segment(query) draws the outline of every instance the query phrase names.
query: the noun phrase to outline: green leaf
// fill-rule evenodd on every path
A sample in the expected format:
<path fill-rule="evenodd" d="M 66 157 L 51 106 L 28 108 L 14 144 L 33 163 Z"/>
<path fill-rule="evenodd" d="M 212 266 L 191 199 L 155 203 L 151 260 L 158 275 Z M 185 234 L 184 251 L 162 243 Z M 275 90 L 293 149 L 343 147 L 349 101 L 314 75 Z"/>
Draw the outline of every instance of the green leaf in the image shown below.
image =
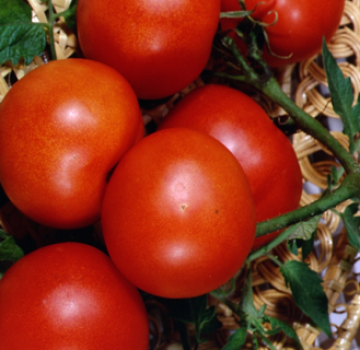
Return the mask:
<path fill-rule="evenodd" d="M 328 337 L 331 337 L 331 331 L 328 313 L 328 301 L 325 293 L 321 285 L 322 281 L 321 279 L 315 271 L 311 270 L 307 264 L 294 260 L 289 260 L 280 267 L 280 271 L 285 279 L 286 285 L 290 287 L 295 303 L 306 315 L 310 317 L 315 324 L 319 326 Z"/>
<path fill-rule="evenodd" d="M 59 15 L 61 15 L 64 19 L 67 25 L 72 31 L 76 32 L 76 16 L 77 6 L 78 0 L 72 0 L 70 4 L 68 9 L 60 13 Z"/>
<path fill-rule="evenodd" d="M 358 216 L 353 216 L 358 212 L 359 208 L 359 203 L 353 203 L 346 207 L 346 208 L 343 214 L 340 214 L 347 232 L 347 236 L 350 244 L 354 247 L 360 252 L 360 217 Z"/>
<path fill-rule="evenodd" d="M 295 230 L 293 235 L 301 237 L 301 238 L 290 239 L 287 243 L 288 248 L 294 255 L 298 255 L 298 249 L 301 248 L 302 256 L 303 260 L 312 252 L 315 238 L 317 233 L 317 229 L 318 223 L 321 217 L 321 215 L 314 217 L 306 222 L 299 224 L 299 227 Z"/>
<path fill-rule="evenodd" d="M 314 243 L 315 237 L 317 233 L 316 230 L 313 233 L 312 237 L 308 240 L 304 241 L 303 240 L 301 244 L 302 252 L 302 259 L 305 260 L 307 256 L 311 253 L 314 247 Z"/>
<path fill-rule="evenodd" d="M 272 328 L 272 332 L 276 332 L 271 334 L 275 334 L 281 331 L 283 332 L 289 337 L 295 340 L 296 342 L 300 347 L 302 350 L 302 346 L 297 334 L 293 328 L 287 323 L 283 321 L 273 317 L 267 316 L 266 319 L 270 324 Z"/>
<path fill-rule="evenodd" d="M 11 23 L 15 23 L 26 22 L 31 21 L 31 6 L 27 5 L 25 1 L 21 0 L 0 0 L 0 9 L 1 7 L 0 16 L 0 26 L 6 24 Z"/>
<path fill-rule="evenodd" d="M 331 190 L 336 186 L 340 183 L 339 182 L 345 171 L 343 167 L 342 166 L 338 167 L 332 166 L 331 169 L 331 175 L 332 176 L 328 175 L 328 188 Z"/>
<path fill-rule="evenodd" d="M 247 329 L 243 327 L 242 328 L 236 329 L 234 333 L 228 338 L 228 343 L 221 349 L 224 350 L 238 350 L 242 348 L 246 341 Z"/>
<path fill-rule="evenodd" d="M 14 65 L 18 63 L 22 57 L 24 58 L 25 64 L 29 65 L 36 55 L 41 55 L 45 48 L 46 44 L 46 33 L 42 25 L 37 24 L 11 24 L 0 27 L 0 65 L 10 59 Z"/>
<path fill-rule="evenodd" d="M 15 240 L 13 236 L 9 235 L 4 231 L 0 229 L 0 261 L 4 261 L 15 262 L 24 256 L 24 254 L 21 248 L 17 245 Z"/>
<path fill-rule="evenodd" d="M 292 225 L 293 227 L 293 231 L 291 235 L 290 234 L 289 239 L 296 239 L 309 240 L 312 238 L 314 231 L 316 231 L 319 221 L 322 215 L 317 215 L 306 221 L 302 221 L 294 225 Z"/>
<path fill-rule="evenodd" d="M 21 58 L 24 58 L 25 64 L 29 64 L 33 60 L 34 56 L 39 55 L 44 51 L 46 44 L 46 32 L 43 24 L 35 23 L 31 23 L 31 9 L 23 0 L 0 0 L 0 64 L 5 62 L 11 60 L 13 64 L 17 64 Z"/>
<path fill-rule="evenodd" d="M 329 89 L 334 110 L 341 118 L 344 126 L 343 131 L 349 138 L 350 145 L 349 149 L 352 154 L 354 152 L 356 147 L 354 141 L 354 137 L 360 130 L 360 107 L 359 102 L 352 108 L 353 100 L 353 91 L 350 78 L 345 78 L 336 61 L 328 49 L 324 39 L 322 49 L 324 66 L 328 83 Z"/>

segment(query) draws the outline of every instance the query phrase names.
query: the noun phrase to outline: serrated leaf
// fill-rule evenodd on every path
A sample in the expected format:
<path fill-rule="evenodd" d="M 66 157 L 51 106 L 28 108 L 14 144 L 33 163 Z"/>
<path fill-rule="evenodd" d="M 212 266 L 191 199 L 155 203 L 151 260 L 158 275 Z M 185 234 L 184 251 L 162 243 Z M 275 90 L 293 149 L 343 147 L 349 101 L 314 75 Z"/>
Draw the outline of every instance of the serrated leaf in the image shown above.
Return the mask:
<path fill-rule="evenodd" d="M 25 64 L 30 64 L 33 59 L 36 55 L 41 55 L 45 48 L 46 44 L 46 32 L 43 26 L 35 23 L 26 23 L 22 24 L 11 24 L 0 26 L 0 65 L 10 59 L 14 65 L 18 63 L 21 58 L 24 58 Z"/>
<path fill-rule="evenodd" d="M 22 0 L 0 0 L 0 9 L 1 7 L 0 16 L 0 26 L 4 24 L 12 23 L 16 23 L 27 22 L 31 21 L 31 7 Z"/>
<path fill-rule="evenodd" d="M 360 252 L 360 217 L 358 216 L 353 216 L 358 212 L 359 208 L 359 203 L 354 203 L 347 206 L 343 214 L 340 214 L 344 224 L 347 234 L 348 239 L 350 244 L 354 247 Z"/>
<path fill-rule="evenodd" d="M 310 317 L 315 324 L 320 327 L 327 336 L 331 337 L 331 331 L 328 313 L 328 301 L 322 286 L 321 287 L 322 280 L 315 271 L 311 270 L 307 264 L 294 260 L 289 260 L 280 267 L 280 271 L 285 279 L 286 285 L 290 287 L 295 303 L 306 315 Z"/>
<path fill-rule="evenodd" d="M 324 39 L 322 49 L 324 66 L 328 83 L 332 103 L 334 111 L 341 117 L 344 126 L 343 131 L 349 138 L 350 147 L 349 148 L 352 154 L 355 150 L 354 137 L 360 130 L 360 110 L 359 103 L 352 108 L 353 100 L 353 91 L 350 78 L 345 78 L 336 61 L 328 49 Z"/>
<path fill-rule="evenodd" d="M 236 330 L 235 331 L 228 339 L 228 343 L 221 349 L 223 350 L 238 350 L 242 348 L 246 341 L 247 329 L 243 327 Z"/>
<path fill-rule="evenodd" d="M 76 16 L 77 6 L 78 0 L 72 0 L 70 4 L 68 9 L 59 14 L 60 15 L 63 17 L 66 23 L 66 24 L 72 31 L 76 32 Z"/>
<path fill-rule="evenodd" d="M 9 235 L 2 230 L 0 228 L 0 261 L 4 261 L 15 262 L 20 259 L 24 256 L 24 254 L 21 248 L 17 245 L 15 240 L 13 236 Z"/>
<path fill-rule="evenodd" d="M 39 55 L 44 51 L 46 44 L 46 31 L 42 24 L 31 22 L 31 8 L 23 0 L 0 0 L 0 64 L 10 60 L 13 64 L 17 64 L 21 58 L 24 58 L 25 64 L 29 64 L 33 60 L 34 56 Z"/>

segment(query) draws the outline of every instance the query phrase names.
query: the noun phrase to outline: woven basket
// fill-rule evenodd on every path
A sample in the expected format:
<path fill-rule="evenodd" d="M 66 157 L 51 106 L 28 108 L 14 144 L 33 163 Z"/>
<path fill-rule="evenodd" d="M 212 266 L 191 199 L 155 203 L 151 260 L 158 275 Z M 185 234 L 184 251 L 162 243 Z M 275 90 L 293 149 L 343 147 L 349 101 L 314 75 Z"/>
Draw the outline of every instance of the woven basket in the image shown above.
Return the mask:
<path fill-rule="evenodd" d="M 342 349 L 359 349 L 356 336 L 360 320 L 360 300 L 358 278 L 356 273 L 357 251 L 348 244 L 345 231 L 342 227 L 339 216 L 331 211 L 326 211 L 318 225 L 317 236 L 313 251 L 306 259 L 312 269 L 320 274 L 324 281 L 323 285 L 328 298 L 328 308 L 333 327 L 333 339 L 328 340 L 319 330 L 310 325 L 296 306 L 280 272 L 267 258 L 261 258 L 252 263 L 254 301 L 257 308 L 264 304 L 268 305 L 266 313 L 286 321 L 296 330 L 304 349 Z M 298 105 L 312 116 L 318 118 L 327 125 L 337 139 L 347 148 L 348 144 L 347 137 L 339 131 L 340 124 L 327 95 L 327 83 L 324 71 L 318 63 L 318 56 L 295 65 L 288 66 L 276 72 L 283 89 Z M 301 131 L 292 136 L 293 146 L 298 158 L 303 175 L 304 189 L 300 205 L 303 206 L 317 199 L 322 191 L 327 185 L 327 176 L 331 171 L 331 167 L 337 164 L 329 152 L 316 140 Z M 353 85 L 355 97 L 360 93 L 360 0 L 347 0 L 340 27 L 328 46 L 335 58 L 339 59 L 339 65 L 345 76 L 349 76 Z M 164 349 L 171 350 L 182 349 L 180 337 L 162 304 L 151 301 L 148 306 L 152 338 L 152 349 Z M 0 220 L 4 229 L 20 239 L 30 234 L 38 246 L 46 244 L 49 237 L 53 237 L 56 231 L 41 226 L 26 218 L 13 207 L 10 202 L 0 209 Z M 232 330 L 238 328 L 237 318 L 229 308 L 212 298 L 210 302 L 216 306 L 218 317 L 224 326 L 212 335 L 212 340 L 199 346 L 199 350 L 217 350 L 222 348 Z M 36 57 L 30 66 L 5 64 L 0 67 L 0 102 L 15 81 L 22 78 L 27 72 L 47 62 L 47 53 L 40 57 Z M 55 45 L 57 57 L 62 60 L 76 54 L 77 42 L 75 34 L 68 30 L 60 18 L 55 28 Z M 204 82 L 199 79 L 186 89 L 175 95 L 168 101 L 151 109 L 143 109 L 144 124 L 158 123 L 168 112 L 177 100 Z M 38 0 L 27 0 L 33 9 L 33 21 L 46 22 L 46 4 Z M 277 349 L 296 349 L 294 343 L 281 334 L 271 339 Z M 283 243 L 274 250 L 281 261 L 300 258 L 291 254 Z M 283 116 L 284 111 L 267 100 L 265 106 L 271 117 Z M 69 6 L 70 0 L 55 0 L 55 11 L 62 11 Z M 341 212 L 346 207 L 346 203 L 342 203 L 336 209 Z M 252 342 L 245 344 L 244 349 L 252 349 Z M 242 282 L 240 279 L 236 288 L 240 291 Z"/>

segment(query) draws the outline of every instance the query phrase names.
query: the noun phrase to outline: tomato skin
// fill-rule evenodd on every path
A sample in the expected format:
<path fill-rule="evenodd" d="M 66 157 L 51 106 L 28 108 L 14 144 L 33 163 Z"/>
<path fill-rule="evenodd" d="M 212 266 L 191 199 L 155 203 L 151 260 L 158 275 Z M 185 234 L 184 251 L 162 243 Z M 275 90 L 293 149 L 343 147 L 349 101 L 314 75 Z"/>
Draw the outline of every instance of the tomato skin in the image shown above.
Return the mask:
<path fill-rule="evenodd" d="M 271 49 L 277 56 L 286 57 L 293 55 L 289 58 L 283 59 L 271 56 L 265 48 L 264 57 L 269 64 L 274 67 L 278 67 L 287 64 L 298 62 L 312 57 L 321 52 L 323 36 L 328 43 L 337 30 L 341 20 L 345 4 L 345 0 L 304 0 L 300 1 L 286 0 L 246 0 L 246 9 L 253 10 L 259 2 L 259 6 L 251 17 L 269 24 L 274 22 L 276 18 L 274 11 L 278 12 L 278 20 L 276 24 L 265 28 L 269 39 Z M 237 0 L 222 0 L 222 11 L 231 11 L 241 9 Z M 223 30 L 234 28 L 237 22 L 233 20 L 221 20 Z"/>
<path fill-rule="evenodd" d="M 103 62 L 113 67 L 123 74 L 133 87 L 138 97 L 144 99 L 156 99 L 169 96 L 179 91 L 196 79 L 205 67 L 210 55 L 213 39 L 219 23 L 221 0 L 152 0 L 148 1 L 140 0 L 123 1 L 101 0 L 80 0 L 78 4 L 77 17 L 78 36 L 81 49 L 86 57 Z"/>
<path fill-rule="evenodd" d="M 147 350 L 149 338 L 148 319 L 144 304 L 137 289 L 126 280 L 114 266 L 109 257 L 96 248 L 81 243 L 60 243 L 38 249 L 21 259 L 6 272 L 0 282 L 0 348 L 10 350 L 37 350 L 41 349 L 48 350 L 58 349 L 115 350 L 121 344 L 124 349 Z"/>
<path fill-rule="evenodd" d="M 252 196 L 247 180 L 241 167 L 231 153 L 221 143 L 205 134 L 188 129 L 174 128 L 153 133 L 142 140 L 127 153 L 116 168 L 109 182 L 104 198 L 102 214 L 102 223 L 105 242 L 111 258 L 124 276 L 140 289 L 152 294 L 169 298 L 184 298 L 196 296 L 210 292 L 229 280 L 242 265 L 253 244 L 255 232 L 255 210 Z"/>
<path fill-rule="evenodd" d="M 128 82 L 115 70 L 100 63 L 83 59 L 69 59 L 51 62 L 32 71 L 14 85 L 0 105 L 0 181 L 8 197 L 19 210 L 32 219 L 44 225 L 60 228 L 75 228 L 87 226 L 99 220 L 103 195 L 105 190 L 107 174 L 134 143 L 139 134 L 139 125 L 141 118 L 141 113 L 136 96 Z"/>
<path fill-rule="evenodd" d="M 177 127 L 183 127 L 190 128 L 207 133 L 220 141 L 231 151 L 242 166 L 249 182 L 255 200 L 257 221 L 260 222 L 298 208 L 302 191 L 302 176 L 296 155 L 289 140 L 271 121 L 263 109 L 253 100 L 245 94 L 232 88 L 222 85 L 209 84 L 195 90 L 186 96 L 172 109 L 159 126 L 159 130 Z M 278 232 L 255 239 L 254 248 L 260 247 L 274 238 Z"/>

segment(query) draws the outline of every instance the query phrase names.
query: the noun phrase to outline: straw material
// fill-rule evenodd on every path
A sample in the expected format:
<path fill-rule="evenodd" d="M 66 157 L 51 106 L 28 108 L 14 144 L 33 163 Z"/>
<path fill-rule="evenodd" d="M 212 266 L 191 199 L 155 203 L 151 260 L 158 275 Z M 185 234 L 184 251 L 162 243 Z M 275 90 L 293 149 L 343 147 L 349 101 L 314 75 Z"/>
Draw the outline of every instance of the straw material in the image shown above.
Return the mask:
<path fill-rule="evenodd" d="M 256 308 L 266 303 L 268 315 L 280 318 L 294 327 L 305 349 L 321 350 L 326 349 L 337 350 L 348 350 L 356 336 L 360 320 L 360 302 L 358 276 L 352 272 L 356 260 L 357 251 L 348 244 L 345 230 L 340 228 L 340 217 L 332 211 L 327 211 L 323 215 L 317 229 L 317 238 L 313 251 L 305 260 L 313 270 L 319 273 L 324 281 L 323 285 L 329 301 L 328 307 L 330 315 L 341 314 L 345 317 L 342 324 L 333 325 L 334 339 L 327 342 L 319 330 L 311 325 L 294 303 L 291 293 L 277 267 L 265 256 L 252 263 L 254 301 Z M 332 120 L 338 119 L 332 108 L 328 95 L 326 77 L 318 56 L 295 65 L 291 65 L 277 71 L 277 75 L 284 91 L 303 109 L 314 117 L 320 117 L 330 125 Z M 354 96 L 358 95 L 360 88 L 360 0 L 347 0 L 340 28 L 328 46 L 333 55 L 339 59 L 339 65 L 345 75 L 350 77 L 354 90 Z M 311 193 L 304 189 L 300 205 L 303 206 L 317 199 L 323 189 L 327 188 L 327 176 L 331 171 L 332 166 L 339 165 L 326 148 L 311 137 L 300 131 L 292 136 L 293 146 L 298 158 L 305 184 L 314 186 L 319 191 Z M 182 350 L 179 333 L 175 329 L 173 322 L 163 305 L 152 301 L 148 305 L 152 349 Z M 42 227 L 22 215 L 13 205 L 9 203 L 0 209 L 0 221 L 4 229 L 20 239 L 29 233 L 40 247 L 57 231 Z M 199 345 L 199 350 L 218 350 L 224 346 L 231 331 L 239 327 L 237 318 L 228 307 L 213 298 L 209 298 L 210 303 L 216 306 L 217 315 L 223 326 L 220 330 L 214 333 L 210 342 Z M 20 79 L 29 71 L 47 62 L 49 55 L 45 52 L 42 57 L 36 57 L 28 67 L 21 63 L 15 66 L 8 62 L 0 67 L 0 102 L 16 79 Z M 57 58 L 64 59 L 76 54 L 77 45 L 76 36 L 66 28 L 61 18 L 54 29 Z M 204 83 L 199 79 L 165 103 L 150 109 L 142 110 L 145 124 L 153 121 L 157 124 L 169 111 L 177 101 L 190 91 Z M 33 9 L 33 21 L 46 22 L 46 4 L 38 0 L 27 0 Z M 270 339 L 277 350 L 296 349 L 294 342 L 281 334 Z M 301 258 L 291 254 L 284 243 L 273 251 L 282 261 Z M 271 117 L 283 116 L 285 112 L 280 108 L 275 106 L 269 101 L 265 101 L 265 107 Z M 64 10 L 69 6 L 70 0 L 55 0 L 54 5 L 57 12 Z M 333 135 L 347 148 L 348 138 L 340 132 L 332 131 Z M 243 280 L 239 277 L 233 299 L 237 298 L 241 289 Z M 337 206 L 337 210 L 342 213 L 348 201 Z M 243 349 L 252 349 L 251 336 Z M 190 335 L 194 331 L 189 327 Z"/>

